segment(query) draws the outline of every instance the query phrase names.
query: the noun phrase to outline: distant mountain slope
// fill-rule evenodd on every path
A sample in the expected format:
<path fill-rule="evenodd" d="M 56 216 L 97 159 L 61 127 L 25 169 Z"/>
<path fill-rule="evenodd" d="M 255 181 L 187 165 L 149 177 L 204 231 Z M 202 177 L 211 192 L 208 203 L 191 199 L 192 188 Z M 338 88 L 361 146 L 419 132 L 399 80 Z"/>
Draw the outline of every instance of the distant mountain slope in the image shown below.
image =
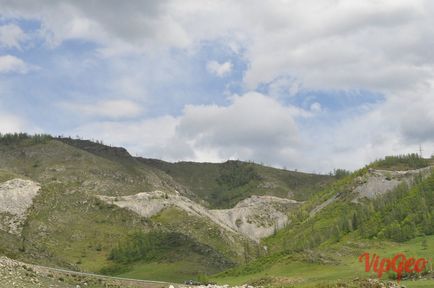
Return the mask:
<path fill-rule="evenodd" d="M 320 188 L 334 181 L 334 177 L 293 172 L 237 161 L 231 161 L 221 164 L 180 162 L 174 163 L 132 157 L 125 149 L 108 146 L 90 141 L 65 138 L 55 138 L 44 135 L 31 136 L 20 134 L 0 136 L 0 190 L 5 201 L 0 208 L 0 253 L 15 258 L 37 263 L 88 271 L 105 271 L 111 273 L 125 273 L 129 269 L 142 269 L 143 265 L 154 265 L 152 261 L 170 261 L 167 259 L 134 258 L 132 263 L 118 263 L 109 257 L 116 248 L 131 240 L 130 236 L 136 232 L 151 233 L 177 233 L 179 239 L 189 239 L 173 242 L 165 248 L 169 255 L 176 255 L 178 250 L 193 255 L 191 268 L 184 270 L 186 277 L 200 273 L 216 272 L 238 263 L 248 261 L 264 253 L 255 241 L 274 232 L 288 221 L 287 215 L 298 203 L 287 198 L 306 200 Z M 177 207 L 178 202 L 169 203 L 163 198 L 156 200 L 162 208 L 152 215 L 146 215 L 129 207 L 118 205 L 121 201 L 142 193 L 153 193 L 160 190 L 163 195 L 179 195 L 189 206 L 200 207 L 201 214 Z M 277 196 L 282 198 L 254 198 L 262 195 Z M 16 199 L 25 199 L 25 203 L 16 203 Z M 164 267 L 182 267 L 170 264 Z M 11 211 L 10 207 L 19 209 Z"/>
<path fill-rule="evenodd" d="M 434 159 L 423 159 L 415 155 L 388 157 L 340 179 L 329 176 L 288 171 L 240 161 L 229 161 L 222 163 L 165 162 L 160 160 L 133 157 L 123 148 L 112 147 L 90 141 L 20 134 L 0 136 L 0 254 L 34 263 L 80 270 L 142 278 L 150 277 L 180 281 L 238 266 L 224 274 L 236 277 L 264 271 L 274 265 L 284 267 L 290 258 L 297 257 L 311 261 L 312 255 L 322 255 L 321 249 L 335 248 L 345 250 L 339 243 L 345 239 L 357 246 L 359 242 L 381 239 L 398 242 L 405 242 L 413 238 L 434 233 L 434 175 L 431 169 Z M 321 257 L 322 264 L 331 264 Z"/>
<path fill-rule="evenodd" d="M 198 198 L 205 201 L 213 208 L 230 208 L 236 205 L 240 201 L 253 195 L 269 195 L 293 199 L 299 201 L 303 201 L 309 198 L 313 194 L 329 183 L 333 182 L 334 178 L 327 175 L 319 175 L 285 170 L 268 167 L 253 163 L 238 161 L 229 161 L 222 163 L 206 163 L 184 162 L 170 163 L 159 160 L 139 158 L 144 163 L 149 166 L 157 168 L 165 172 L 189 191 Z"/>
<path fill-rule="evenodd" d="M 356 235 L 363 238 L 384 238 L 396 241 L 403 241 L 426 234 L 430 235 L 434 233 L 434 175 L 431 169 L 410 170 L 405 174 L 378 174 L 377 170 L 364 169 L 341 181 L 319 194 L 294 211 L 291 217 L 293 221 L 290 225 L 264 241 L 275 251 L 296 250 L 316 247 L 329 243 L 333 243 L 348 234 Z"/>
<path fill-rule="evenodd" d="M 82 140 L 67 138 L 55 138 L 57 140 L 90 153 L 129 167 L 143 167 L 160 175 L 171 189 L 175 189 L 196 201 L 204 201 L 203 204 L 212 208 L 230 208 L 234 206 L 240 201 L 254 195 L 269 195 L 303 201 L 329 183 L 333 182 L 335 178 L 328 175 L 322 175 L 292 171 L 274 168 L 249 162 L 235 161 L 229 161 L 222 163 L 211 163 L 181 162 L 171 163 L 156 159 L 150 159 L 131 156 L 124 148 L 108 146 L 87 140 Z"/>
<path fill-rule="evenodd" d="M 404 253 L 409 257 L 419 256 L 431 260 L 434 236 L 434 159 L 425 159 L 413 155 L 392 156 L 377 161 L 337 181 L 316 194 L 307 201 L 291 212 L 291 223 L 271 236 L 262 240 L 260 245 L 267 245 L 269 253 L 250 262 L 217 275 L 215 279 L 237 283 L 250 279 L 257 279 L 256 283 L 280 286 L 282 279 L 291 283 L 296 280 L 300 283 L 305 282 L 321 284 L 331 283 L 330 287 L 378 287 L 374 283 L 370 286 L 363 284 L 354 284 L 354 280 L 373 276 L 363 271 L 363 266 L 356 260 L 362 252 L 381 253 L 382 257 L 392 257 L 398 253 Z M 434 273 L 431 266 L 421 274 L 404 273 L 404 279 L 423 279 L 419 282 L 405 287 L 433 287 Z M 389 273 L 382 278 L 396 279 L 396 274 Z M 336 279 L 347 279 L 340 285 L 336 283 Z"/>

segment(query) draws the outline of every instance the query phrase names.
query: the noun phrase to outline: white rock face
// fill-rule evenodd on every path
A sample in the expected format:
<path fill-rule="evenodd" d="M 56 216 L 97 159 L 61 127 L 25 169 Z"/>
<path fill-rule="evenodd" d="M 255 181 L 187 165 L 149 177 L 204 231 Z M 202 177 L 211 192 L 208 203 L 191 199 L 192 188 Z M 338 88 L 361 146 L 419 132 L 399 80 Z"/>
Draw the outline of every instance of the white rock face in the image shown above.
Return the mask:
<path fill-rule="evenodd" d="M 254 240 L 258 240 L 273 234 L 275 230 L 283 227 L 288 221 L 287 211 L 288 211 L 290 207 L 295 207 L 301 203 L 294 200 L 281 198 L 272 196 L 252 196 L 240 202 L 232 209 L 210 210 L 214 217 L 232 228 Z"/>
<path fill-rule="evenodd" d="M 38 193 L 40 189 L 40 185 L 37 183 L 29 180 L 17 179 L 13 179 L 0 184 L 0 229 L 4 230 L 10 233 L 18 234 L 21 233 L 21 226 L 26 217 L 27 209 L 33 204 L 33 199 Z"/>
<path fill-rule="evenodd" d="M 394 189 L 401 183 L 406 183 L 410 185 L 414 180 L 415 176 L 420 175 L 424 178 L 430 175 L 433 167 L 429 166 L 424 168 L 404 171 L 395 171 L 371 169 L 362 177 L 357 177 L 355 185 L 352 190 L 356 195 L 352 201 L 354 203 L 358 203 L 361 198 L 373 199 L 392 191 Z M 320 211 L 337 200 L 339 198 L 338 193 L 314 208 L 310 212 L 310 217 L 314 216 Z"/>
<path fill-rule="evenodd" d="M 404 171 L 397 171 L 377 170 L 371 169 L 365 177 L 364 179 L 359 179 L 359 182 L 362 181 L 353 191 L 357 193 L 358 196 L 352 201 L 357 203 L 357 199 L 365 197 L 371 199 L 372 199 L 385 194 L 391 191 L 396 188 L 399 184 L 404 183 L 410 184 L 413 182 L 415 175 L 420 175 L 424 177 L 428 176 L 431 171 L 431 167 L 426 167 L 426 168 Z"/>
<path fill-rule="evenodd" d="M 238 203 L 234 208 L 228 209 L 215 209 L 209 210 L 201 205 L 177 193 L 167 193 L 160 191 L 138 193 L 135 195 L 118 197 L 98 196 L 101 200 L 130 210 L 144 217 L 151 217 L 157 214 L 164 209 L 171 207 L 176 207 L 183 210 L 192 215 L 206 218 L 231 232 L 240 233 L 256 241 L 273 233 L 275 229 L 283 227 L 289 220 L 285 212 L 292 207 L 294 207 L 300 203 L 294 200 L 270 196 L 253 196 Z"/>

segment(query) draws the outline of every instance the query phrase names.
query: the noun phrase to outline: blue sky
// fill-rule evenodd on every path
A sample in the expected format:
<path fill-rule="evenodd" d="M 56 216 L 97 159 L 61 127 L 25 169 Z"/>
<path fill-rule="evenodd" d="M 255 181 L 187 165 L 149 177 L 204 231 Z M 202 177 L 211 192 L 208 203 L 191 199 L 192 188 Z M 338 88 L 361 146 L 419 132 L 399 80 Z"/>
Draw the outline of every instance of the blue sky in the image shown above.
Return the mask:
<path fill-rule="evenodd" d="M 134 154 L 168 160 L 221 161 L 228 159 L 252 160 L 279 167 L 325 173 L 337 167 L 354 169 L 384 155 L 414 152 L 423 144 L 426 156 L 434 152 L 434 99 L 433 92 L 434 44 L 432 34 L 434 7 L 429 1 L 259 1 L 254 5 L 249 1 L 132 1 L 127 5 L 104 1 L 40 1 L 37 6 L 30 1 L 19 2 L 0 0 L 0 132 L 50 133 L 56 135 L 69 135 L 102 140 L 108 144 L 124 146 Z"/>

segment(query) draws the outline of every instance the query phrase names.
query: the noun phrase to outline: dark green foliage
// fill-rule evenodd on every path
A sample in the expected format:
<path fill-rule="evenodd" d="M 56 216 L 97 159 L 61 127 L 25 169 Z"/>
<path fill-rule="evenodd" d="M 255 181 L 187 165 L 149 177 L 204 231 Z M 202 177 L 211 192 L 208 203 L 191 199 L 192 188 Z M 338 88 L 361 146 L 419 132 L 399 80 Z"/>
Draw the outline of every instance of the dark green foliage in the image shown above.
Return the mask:
<path fill-rule="evenodd" d="M 131 160 L 132 158 L 131 156 L 125 148 L 108 146 L 104 145 L 102 141 L 94 140 L 96 141 L 76 139 L 62 137 L 58 137 L 57 140 L 69 145 L 80 149 L 99 156 L 107 159 L 116 161 L 123 160 Z"/>
<path fill-rule="evenodd" d="M 426 167 L 430 165 L 429 159 L 423 159 L 419 154 L 414 153 L 410 154 L 394 156 L 386 156 L 385 159 L 376 161 L 370 165 L 373 168 L 379 169 L 402 170 L 416 169 Z"/>
<path fill-rule="evenodd" d="M 350 201 L 354 196 L 351 192 L 355 178 L 366 172 L 365 168 L 335 182 L 322 192 L 318 193 L 302 206 L 291 214 L 292 224 L 264 241 L 271 248 L 273 252 L 282 251 L 289 253 L 296 251 L 301 251 L 337 242 L 344 236 L 350 233 L 366 238 L 386 239 L 398 242 L 403 242 L 421 235 L 434 235 L 434 173 L 423 180 L 421 175 L 416 177 L 411 187 L 404 183 L 400 185 L 391 192 L 373 200 L 361 199 L 358 204 Z M 308 215 L 309 211 L 334 196 L 336 200 L 312 217 Z"/>
<path fill-rule="evenodd" d="M 202 244 L 187 236 L 176 232 L 167 232 L 153 231 L 146 233 L 140 231 L 135 232 L 128 236 L 127 240 L 120 243 L 109 254 L 108 259 L 120 264 L 128 264 L 140 261 L 156 261 L 163 260 L 171 262 L 185 258 L 195 254 L 208 257 L 211 262 L 219 264 L 223 267 L 228 267 L 233 264 L 209 246 Z"/>
<path fill-rule="evenodd" d="M 226 187 L 232 189 L 245 185 L 252 181 L 261 179 L 259 175 L 255 170 L 252 165 L 238 161 L 227 161 L 221 165 L 219 173 L 219 177 L 217 178 L 217 182 L 221 185 Z"/>
<path fill-rule="evenodd" d="M 176 248 L 180 247 L 184 244 L 181 238 L 178 234 L 173 233 L 151 232 L 146 234 L 142 232 L 135 232 L 128 237 L 127 241 L 120 243 L 117 247 L 112 249 L 108 259 L 116 262 L 125 263 L 129 263 L 141 260 L 153 260 L 162 259 L 170 248 Z"/>
<path fill-rule="evenodd" d="M 30 135 L 26 133 L 13 133 L 1 134 L 0 132 L 0 144 L 8 145 L 20 143 L 25 143 L 30 145 L 33 144 L 42 144 L 53 138 L 49 135 L 43 134 L 38 134 Z"/>
<path fill-rule="evenodd" d="M 188 195 L 195 200 L 204 200 L 209 204 L 209 208 L 231 208 L 240 201 L 253 195 L 271 195 L 281 197 L 289 197 L 295 200 L 304 201 L 314 194 L 321 190 L 327 183 L 333 182 L 335 178 L 328 175 L 320 175 L 290 171 L 263 166 L 252 162 L 234 161 L 228 161 L 224 163 L 206 163 L 184 162 L 171 163 L 153 159 L 135 158 L 149 166 L 154 167 L 170 175 L 173 179 L 184 187 Z"/>
<path fill-rule="evenodd" d="M 413 238 L 422 234 L 430 235 L 434 234 L 434 220 L 433 216 L 434 206 L 434 174 L 424 180 L 418 179 L 415 187 L 409 188 L 405 185 L 399 186 L 393 193 L 389 193 L 378 199 L 373 202 L 373 210 L 364 225 L 365 229 L 360 231 L 361 235 L 369 238 L 375 236 L 384 237 L 393 241 L 402 242 Z M 371 228 L 372 232 L 367 231 L 366 227 L 376 227 Z"/>
<path fill-rule="evenodd" d="M 253 166 L 255 164 L 246 163 L 238 161 L 227 161 L 219 166 L 218 176 L 215 180 L 218 186 L 210 193 L 210 200 L 218 207 L 222 207 L 229 208 L 250 195 L 249 191 L 252 191 L 258 184 L 261 178 Z"/>

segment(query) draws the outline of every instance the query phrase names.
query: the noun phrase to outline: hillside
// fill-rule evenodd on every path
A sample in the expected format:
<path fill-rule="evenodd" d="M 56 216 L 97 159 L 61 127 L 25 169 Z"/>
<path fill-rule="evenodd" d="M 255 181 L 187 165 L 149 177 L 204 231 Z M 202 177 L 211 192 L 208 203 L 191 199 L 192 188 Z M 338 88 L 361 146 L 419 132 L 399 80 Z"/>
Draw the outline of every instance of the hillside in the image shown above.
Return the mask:
<path fill-rule="evenodd" d="M 363 271 L 363 266 L 356 260 L 360 254 L 367 251 L 379 255 L 391 257 L 400 252 L 413 257 L 424 257 L 430 261 L 425 272 L 418 276 L 408 273 L 403 276 L 409 287 L 434 287 L 434 276 L 432 258 L 434 246 L 434 174 L 432 168 L 432 160 L 419 158 L 413 155 L 386 158 L 376 162 L 334 183 L 291 212 L 293 221 L 274 235 L 262 240 L 262 245 L 267 245 L 270 253 L 246 265 L 235 268 L 218 275 L 214 279 L 223 283 L 242 283 L 248 280 L 255 283 L 264 283 L 271 285 L 291 284 L 302 287 L 309 287 L 317 283 L 333 283 L 331 287 L 378 287 L 372 284 L 353 282 L 354 277 L 361 279 L 368 277 L 377 277 Z M 393 272 L 382 277 L 386 281 L 397 277 Z M 422 277 L 422 281 L 413 282 L 409 281 Z"/>
<path fill-rule="evenodd" d="M 133 157 L 123 148 L 112 147 L 90 141 L 65 138 L 55 138 L 44 135 L 29 136 L 24 134 L 0 136 L 0 187 L 2 203 L 0 207 L 0 253 L 23 261 L 83 271 L 101 272 L 111 274 L 129 274 L 140 278 L 150 276 L 166 280 L 168 275 L 174 275 L 172 281 L 181 281 L 203 274 L 214 273 L 253 259 L 263 254 L 257 242 L 262 238 L 271 235 L 289 222 L 288 213 L 324 186 L 334 181 L 333 177 L 287 171 L 239 161 L 230 161 L 222 164 L 202 163 L 172 163 Z M 127 247 L 141 232 L 147 237 L 155 232 L 161 235 L 156 239 L 166 239 L 166 245 L 158 249 L 165 257 L 111 257 L 118 247 Z M 150 267 L 165 272 L 160 275 L 152 274 Z M 151 237 L 146 239 L 152 243 L 158 241 Z M 187 257 L 191 263 L 186 267 L 184 263 Z M 124 253 L 129 254 L 131 250 L 123 249 Z M 140 202 L 139 198 L 148 200 Z"/>
<path fill-rule="evenodd" d="M 186 162 L 170 163 L 159 160 L 151 159 L 137 158 L 142 162 L 152 167 L 155 167 L 165 172 L 169 175 L 176 181 L 185 187 L 197 198 L 204 201 L 212 208 L 230 208 L 236 205 L 240 201 L 252 195 L 269 195 L 292 199 L 299 201 L 304 201 L 327 184 L 334 180 L 332 177 L 324 175 L 318 175 L 272 168 L 257 164 L 238 161 L 229 161 L 220 164 L 212 163 L 202 163 Z"/>
<path fill-rule="evenodd" d="M 432 255 L 434 226 L 434 188 L 433 159 L 423 159 L 416 155 L 391 156 L 373 163 L 351 174 L 344 173 L 336 177 L 288 171 L 242 161 L 229 161 L 222 163 L 167 162 L 131 156 L 125 149 L 85 140 L 16 134 L 0 136 L 0 254 L 29 263 L 134 278 L 182 282 L 188 279 L 208 279 L 219 283 L 306 287 L 322 283 L 330 283 L 331 287 L 376 287 L 383 284 L 364 279 L 373 275 L 365 274 L 356 259 L 362 251 L 376 251 L 385 256 L 402 251 L 421 257 Z M 428 269 L 423 276 L 426 282 L 418 281 L 408 287 L 431 287 L 433 272 Z M 27 281 L 25 271 L 17 267 L 17 276 Z M 43 276 L 37 276 L 38 281 L 51 282 Z M 393 274 L 389 273 L 382 280 L 393 279 Z M 404 276 L 408 280 L 415 276 L 410 274 Z M 352 281 L 355 274 L 359 280 Z"/>

